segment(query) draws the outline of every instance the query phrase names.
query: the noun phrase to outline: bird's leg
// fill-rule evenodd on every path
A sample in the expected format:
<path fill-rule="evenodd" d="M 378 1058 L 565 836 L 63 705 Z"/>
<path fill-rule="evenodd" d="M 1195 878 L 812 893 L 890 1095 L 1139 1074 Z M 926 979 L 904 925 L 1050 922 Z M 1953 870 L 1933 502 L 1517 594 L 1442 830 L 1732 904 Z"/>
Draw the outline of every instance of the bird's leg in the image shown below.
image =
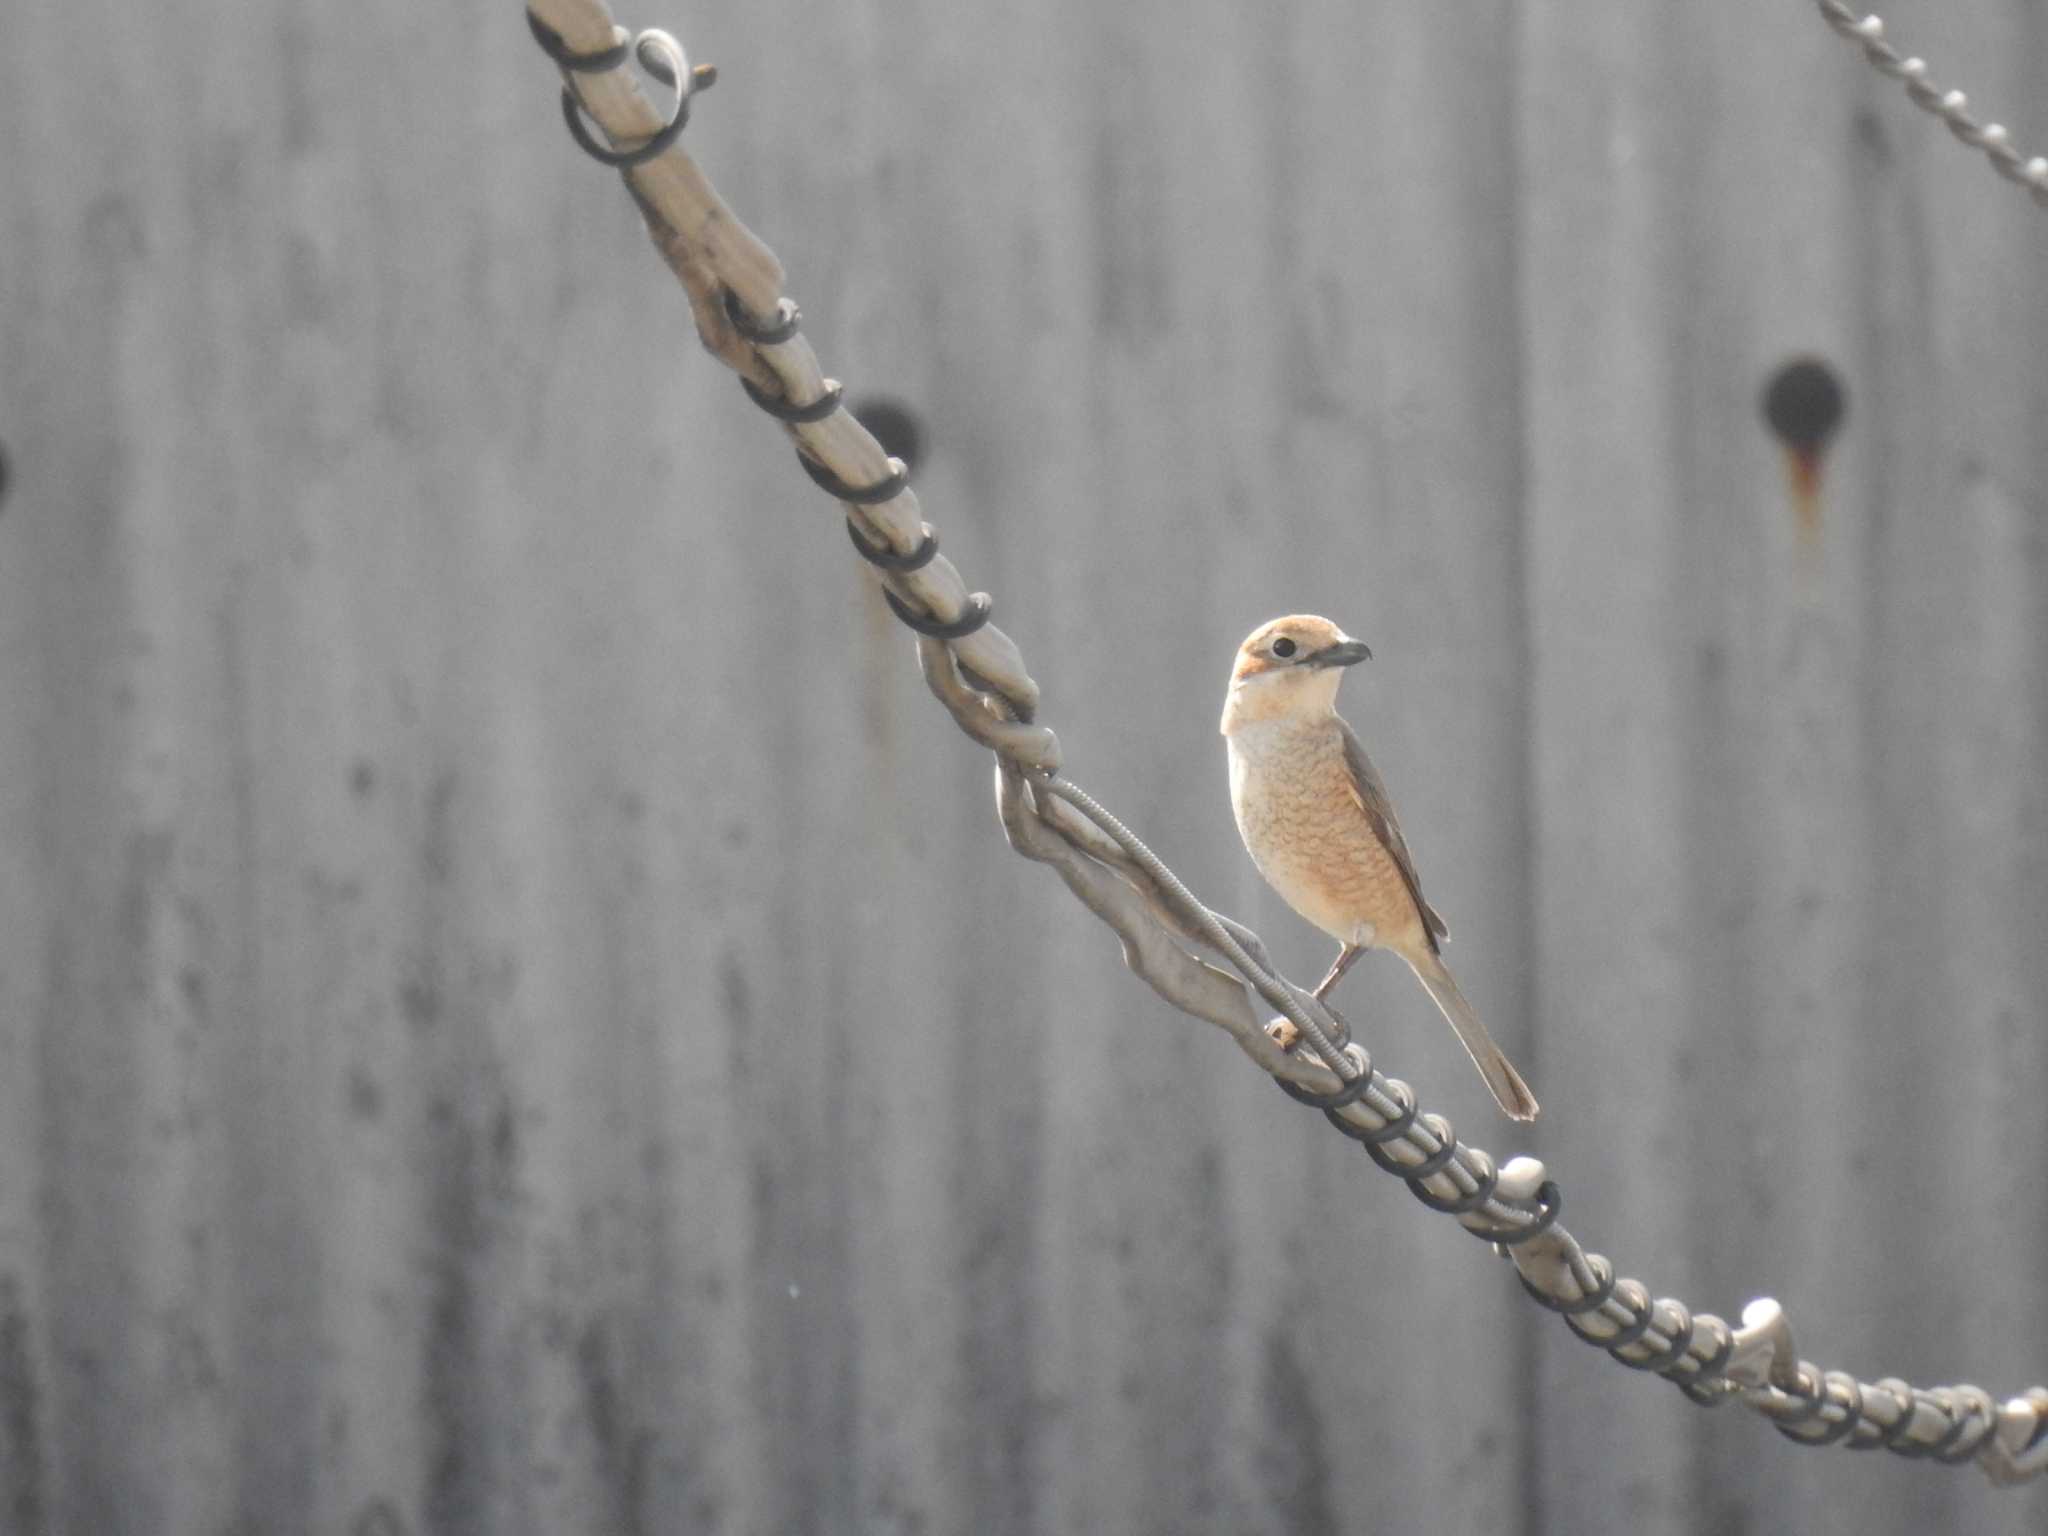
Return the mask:
<path fill-rule="evenodd" d="M 1347 944 L 1342 947 L 1339 955 L 1312 993 L 1319 1001 L 1327 1002 L 1327 994 L 1366 950 L 1362 947 Z M 1276 1019 L 1268 1027 L 1267 1033 L 1286 1051 L 1291 1052 L 1299 1042 L 1299 1030 L 1290 1020 Z M 1341 1050 L 1347 1044 L 1348 1028 L 1332 1008 L 1331 1015 L 1340 1028 L 1333 1043 Z"/>
<path fill-rule="evenodd" d="M 1347 944 L 1340 949 L 1340 953 L 1324 977 L 1313 990 L 1313 995 L 1319 1000 L 1325 1000 L 1330 991 L 1365 951 L 1363 947 Z"/>

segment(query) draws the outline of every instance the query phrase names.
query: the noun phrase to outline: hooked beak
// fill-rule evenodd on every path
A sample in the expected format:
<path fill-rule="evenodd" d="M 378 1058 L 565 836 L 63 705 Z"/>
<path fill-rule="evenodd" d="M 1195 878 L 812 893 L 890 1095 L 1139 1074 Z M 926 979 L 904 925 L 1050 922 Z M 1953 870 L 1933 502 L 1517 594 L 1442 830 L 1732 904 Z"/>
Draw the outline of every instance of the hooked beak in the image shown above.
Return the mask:
<path fill-rule="evenodd" d="M 1371 652 L 1363 642 L 1351 639 L 1345 639 L 1310 653 L 1302 663 L 1311 668 L 1347 667 L 1371 658 Z"/>

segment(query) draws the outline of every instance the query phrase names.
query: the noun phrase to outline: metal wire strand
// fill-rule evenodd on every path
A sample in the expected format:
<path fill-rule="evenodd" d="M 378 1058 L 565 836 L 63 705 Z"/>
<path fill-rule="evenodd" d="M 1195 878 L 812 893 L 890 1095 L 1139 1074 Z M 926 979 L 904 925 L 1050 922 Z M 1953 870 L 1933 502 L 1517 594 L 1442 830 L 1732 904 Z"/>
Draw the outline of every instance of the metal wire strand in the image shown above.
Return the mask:
<path fill-rule="evenodd" d="M 1329 1068 L 1346 1082 L 1359 1075 L 1356 1065 L 1343 1056 L 1316 1015 L 1321 1009 L 1304 1006 L 1301 992 L 1254 960 L 1207 906 L 1198 901 L 1168 866 L 1112 814 L 1070 780 L 1048 774 L 1043 787 L 1080 808 L 1124 849 L 1187 914 L 1194 918 L 1214 946 L 1224 953 L 1263 997 L 1287 1016 L 1309 1041 Z"/>
<path fill-rule="evenodd" d="M 885 504 L 838 503 L 861 526 L 856 551 L 879 576 L 898 616 L 917 628 L 925 679 L 965 734 L 996 754 L 999 816 L 1018 853 L 1053 866 L 1078 897 L 1123 939 L 1128 967 L 1186 1014 L 1223 1026 L 1266 1072 L 1285 1082 L 1422 1199 L 1510 1260 L 1525 1290 L 1581 1338 L 1628 1367 L 1665 1377 L 1702 1405 L 1738 1397 L 1800 1444 L 1837 1444 L 1953 1463 L 1972 1459 L 1995 1483 L 2014 1484 L 2048 1472 L 2048 1387 L 2034 1387 L 2000 1405 L 1977 1386 L 1919 1389 L 1890 1377 L 1871 1384 L 1798 1358 L 1782 1308 L 1768 1297 L 1750 1302 L 1739 1326 L 1653 1293 L 1583 1246 L 1557 1219 L 1560 1198 L 1541 1161 L 1521 1156 L 1499 1165 L 1483 1150 L 1461 1144 L 1447 1119 L 1424 1111 L 1408 1084 L 1379 1073 L 1329 1008 L 1273 969 L 1257 934 L 1208 907 L 1121 821 L 1062 773 L 1058 739 L 1035 718 L 1040 695 L 1015 644 L 991 623 L 965 628 L 979 605 L 920 517 L 916 493 L 905 486 Z M 737 220 L 678 142 L 633 187 L 663 255 L 685 288 L 704 346 L 744 378 L 830 488 L 876 486 L 893 466 L 852 413 L 837 409 L 812 420 L 780 402 L 820 400 L 832 385 L 800 333 L 762 340 L 730 317 L 736 302 L 748 316 L 795 313 L 780 292 L 781 263 Z M 2019 162 L 1998 125 L 1980 128 L 1964 114 L 1961 93 L 1935 94 L 1917 60 L 1900 61 L 1881 40 L 1882 24 L 1821 0 L 1823 14 L 1930 110 L 2048 205 L 2048 161 Z M 659 120 L 634 86 L 589 93 L 588 110 L 617 141 L 644 137 Z M 597 0 L 532 0 L 532 10 L 556 38 L 618 35 Z M 1281 1011 L 1322 1062 L 1276 1047 L 1259 1021 L 1251 994 Z M 1226 958 L 1242 982 L 1192 952 L 1201 946 Z M 884 545 L 903 561 L 873 560 Z"/>
<path fill-rule="evenodd" d="M 2024 158 L 2011 144 L 2008 129 L 1998 122 L 1981 125 L 1967 112 L 1968 98 L 1962 90 L 1942 90 L 1928 81 L 1925 59 L 1902 56 L 1885 38 L 1885 23 L 1875 14 L 1860 16 L 1841 0 L 1817 0 L 1818 8 L 1830 27 L 1846 40 L 1858 45 L 1871 66 L 1886 76 L 1901 82 L 1913 103 L 1945 123 L 1958 140 L 1983 152 L 2000 176 L 2029 190 L 2037 204 L 2048 209 L 2048 157 Z"/>

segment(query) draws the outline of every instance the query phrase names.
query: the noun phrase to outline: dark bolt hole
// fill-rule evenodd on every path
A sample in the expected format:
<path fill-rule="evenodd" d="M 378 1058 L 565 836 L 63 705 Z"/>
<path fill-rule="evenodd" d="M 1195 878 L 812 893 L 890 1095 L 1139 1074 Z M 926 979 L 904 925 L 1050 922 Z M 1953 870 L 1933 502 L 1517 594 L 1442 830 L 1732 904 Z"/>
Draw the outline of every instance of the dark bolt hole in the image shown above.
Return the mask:
<path fill-rule="evenodd" d="M 907 406 L 888 398 L 875 398 L 855 403 L 849 407 L 857 419 L 877 440 L 886 454 L 899 459 L 914 472 L 923 454 L 923 428 L 918 418 Z"/>
<path fill-rule="evenodd" d="M 1768 381 L 1762 400 L 1763 415 L 1770 428 L 1789 448 L 1812 451 L 1822 447 L 1840 426 L 1846 409 L 1846 392 L 1833 370 L 1821 359 L 1809 357 L 1795 359 L 1781 366 Z"/>

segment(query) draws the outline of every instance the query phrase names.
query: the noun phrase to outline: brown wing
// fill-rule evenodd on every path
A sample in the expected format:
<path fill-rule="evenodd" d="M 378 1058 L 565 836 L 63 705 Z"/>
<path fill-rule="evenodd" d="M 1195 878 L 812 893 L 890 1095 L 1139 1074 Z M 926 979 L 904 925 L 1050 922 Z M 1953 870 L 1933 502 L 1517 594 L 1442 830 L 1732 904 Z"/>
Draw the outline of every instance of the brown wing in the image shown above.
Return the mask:
<path fill-rule="evenodd" d="M 1384 847 L 1392 856 L 1423 919 L 1432 950 L 1437 950 L 1440 940 L 1448 937 L 1448 925 L 1423 897 L 1411 854 L 1406 844 L 1388 792 L 1359 739 L 1345 720 L 1338 718 L 1349 776 L 1355 799 Z"/>

